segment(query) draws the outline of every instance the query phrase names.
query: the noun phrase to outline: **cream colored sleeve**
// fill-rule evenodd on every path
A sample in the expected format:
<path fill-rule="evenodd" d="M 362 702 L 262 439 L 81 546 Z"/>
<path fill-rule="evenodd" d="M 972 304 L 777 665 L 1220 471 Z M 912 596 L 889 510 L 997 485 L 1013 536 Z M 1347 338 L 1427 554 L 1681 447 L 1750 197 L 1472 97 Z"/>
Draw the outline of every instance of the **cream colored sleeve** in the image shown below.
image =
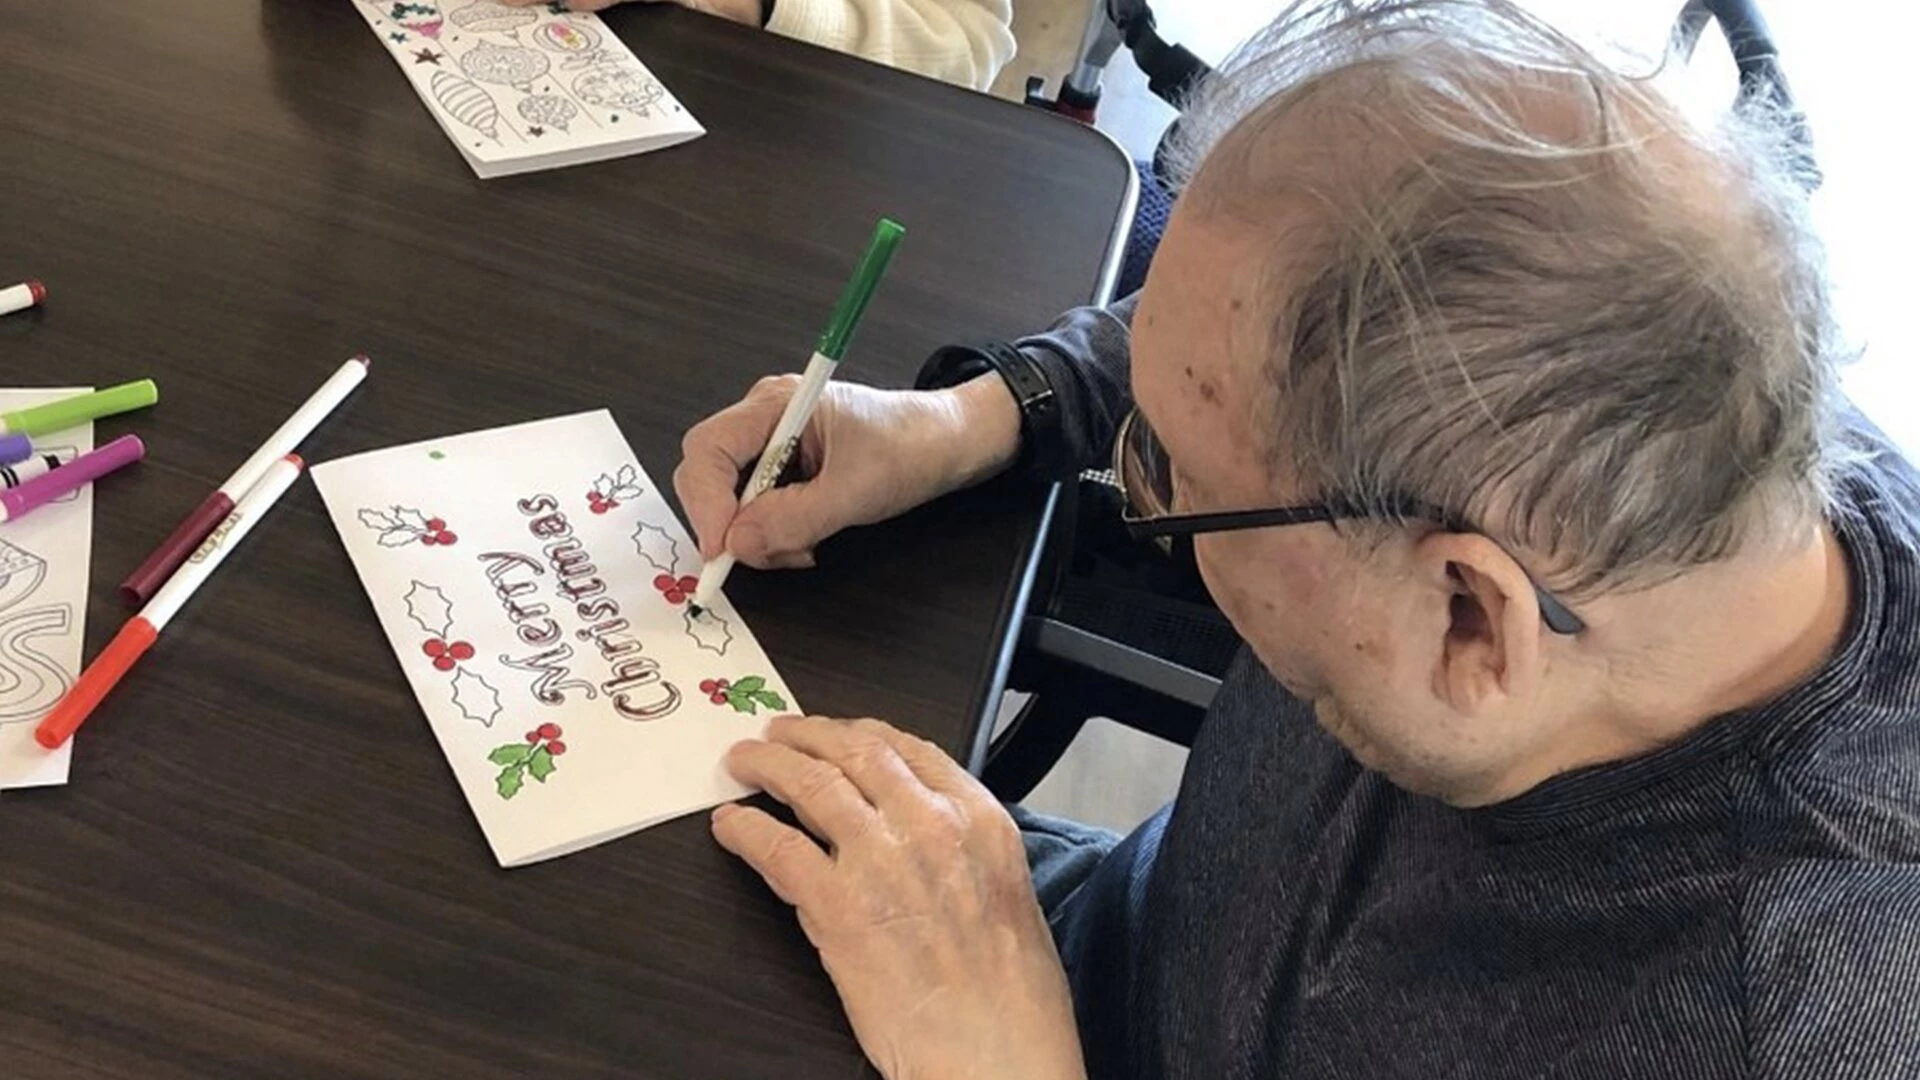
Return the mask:
<path fill-rule="evenodd" d="M 1011 29 L 1011 0 L 777 0 L 767 30 L 979 90 L 986 90 L 1002 67 L 1014 56 L 1015 44 Z"/>

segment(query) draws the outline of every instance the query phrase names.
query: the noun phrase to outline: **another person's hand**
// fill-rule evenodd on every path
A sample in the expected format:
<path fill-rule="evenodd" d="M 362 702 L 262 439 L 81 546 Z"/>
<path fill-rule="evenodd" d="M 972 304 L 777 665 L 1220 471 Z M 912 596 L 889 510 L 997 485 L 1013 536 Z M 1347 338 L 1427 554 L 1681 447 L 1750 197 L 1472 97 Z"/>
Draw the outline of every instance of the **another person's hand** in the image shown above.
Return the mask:
<path fill-rule="evenodd" d="M 762 9 L 760 0 L 651 0 L 651 2 L 671 2 L 693 10 L 715 15 L 744 24 L 756 26 L 762 25 Z M 601 11 L 623 0 L 569 0 L 564 6 L 566 10 L 588 13 Z M 550 0 L 501 0 L 508 6 L 522 7 L 548 3 Z"/>
<path fill-rule="evenodd" d="M 687 433 L 673 483 L 690 520 L 704 558 L 711 559 L 724 550 L 757 569 L 811 566 L 814 545 L 844 528 L 881 521 L 1003 470 L 1018 453 L 1019 413 L 1010 392 L 996 374 L 944 391 L 886 391 L 838 380 L 830 384 L 802 438 L 797 456 L 800 480 L 762 495 L 742 511 L 735 495 L 742 470 L 754 467 L 800 379 L 792 375 L 762 379 L 741 401 L 698 424 Z"/>
<path fill-rule="evenodd" d="M 854 1032 L 871 1061 L 888 1080 L 1081 1080 L 1085 1074 L 1066 977 L 1032 887 L 1020 835 L 1005 809 L 983 786 L 934 745 L 874 720 L 777 717 L 763 740 L 742 741 L 728 754 L 727 767 L 741 782 L 760 787 L 790 807 L 821 844 L 758 809 L 728 804 L 715 811 L 711 829 L 720 844 L 752 865 L 781 899 L 791 904 L 842 998 Z"/>

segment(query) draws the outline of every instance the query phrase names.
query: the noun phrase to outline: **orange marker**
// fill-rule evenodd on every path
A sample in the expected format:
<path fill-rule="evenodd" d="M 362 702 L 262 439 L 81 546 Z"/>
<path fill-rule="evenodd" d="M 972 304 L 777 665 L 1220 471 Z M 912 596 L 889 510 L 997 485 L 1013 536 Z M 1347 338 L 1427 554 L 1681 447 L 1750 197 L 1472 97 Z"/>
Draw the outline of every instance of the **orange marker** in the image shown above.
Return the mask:
<path fill-rule="evenodd" d="M 37 743 L 50 750 L 63 745 L 155 641 L 175 615 L 273 505 L 289 490 L 304 468 L 300 457 L 290 454 L 275 463 L 183 565 L 138 614 L 129 620 L 34 731 Z"/>

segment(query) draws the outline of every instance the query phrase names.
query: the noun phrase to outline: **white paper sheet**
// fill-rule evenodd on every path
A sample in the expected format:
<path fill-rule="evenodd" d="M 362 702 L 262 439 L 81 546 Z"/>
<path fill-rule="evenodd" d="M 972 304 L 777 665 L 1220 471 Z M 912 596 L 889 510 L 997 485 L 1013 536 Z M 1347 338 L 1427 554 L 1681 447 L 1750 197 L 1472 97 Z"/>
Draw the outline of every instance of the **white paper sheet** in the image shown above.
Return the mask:
<path fill-rule="evenodd" d="M 33 728 L 68 689 L 81 666 L 92 535 L 92 486 L 43 506 L 16 520 L 0 524 L 0 789 L 66 784 L 73 740 L 55 752 L 44 749 L 33 738 Z M 35 450 L 68 460 L 93 448 L 93 426 L 89 424 L 34 439 Z M 0 413 L 89 392 L 91 387 L 23 390 L 0 389 Z"/>
<path fill-rule="evenodd" d="M 669 147 L 700 136 L 705 131 L 595 14 L 555 13 L 546 6 L 512 7 L 490 0 L 352 0 L 414 87 L 425 105 L 480 178 L 489 178 L 587 163 Z"/>
<path fill-rule="evenodd" d="M 501 866 L 515 866 L 566 854 L 748 793 L 724 773 L 720 759 L 733 742 L 762 733 L 768 716 L 797 709 L 785 684 L 740 618 L 724 599 L 697 620 L 686 607 L 701 563 L 696 549 L 608 414 L 602 410 L 356 455 L 315 467 L 312 474 L 413 690 Z"/>

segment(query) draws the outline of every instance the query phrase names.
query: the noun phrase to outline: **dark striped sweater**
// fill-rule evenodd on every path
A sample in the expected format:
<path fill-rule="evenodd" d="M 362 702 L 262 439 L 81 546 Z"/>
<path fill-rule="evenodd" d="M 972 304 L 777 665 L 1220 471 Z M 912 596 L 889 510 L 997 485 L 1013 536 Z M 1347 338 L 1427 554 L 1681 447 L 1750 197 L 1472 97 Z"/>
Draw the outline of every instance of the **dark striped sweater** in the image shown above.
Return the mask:
<path fill-rule="evenodd" d="M 1841 650 L 1805 685 L 1767 706 L 1718 719 L 1681 741 L 1638 759 L 1566 774 L 1502 805 L 1467 812 L 1406 793 L 1360 767 L 1246 654 L 1231 673 L 1193 751 L 1177 801 L 1123 843 L 1053 919 L 1073 988 L 1093 1078 L 1456 1080 L 1527 1078 L 1920 1078 L 1920 479 L 1878 435 L 1857 419 L 1848 430 L 1864 456 L 1845 473 L 1835 525 L 1851 562 L 1854 606 Z M 1069 432 L 1089 455 L 1120 406 L 1126 328 L 1110 316 L 1083 312 L 1036 344 L 1071 414 Z"/>

